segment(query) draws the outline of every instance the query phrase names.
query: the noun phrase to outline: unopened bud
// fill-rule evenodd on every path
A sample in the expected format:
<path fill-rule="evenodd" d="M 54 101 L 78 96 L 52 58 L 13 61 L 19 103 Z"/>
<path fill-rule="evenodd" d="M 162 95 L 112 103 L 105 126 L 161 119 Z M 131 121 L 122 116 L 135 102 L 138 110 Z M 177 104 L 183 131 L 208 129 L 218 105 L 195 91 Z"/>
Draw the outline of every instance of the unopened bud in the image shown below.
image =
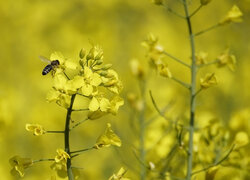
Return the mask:
<path fill-rule="evenodd" d="M 83 59 L 84 58 L 86 54 L 86 50 L 83 48 L 82 48 L 79 53 L 80 60 L 81 59 Z"/>
<path fill-rule="evenodd" d="M 107 76 L 108 72 L 107 71 L 103 71 L 98 74 L 102 76 Z"/>
<path fill-rule="evenodd" d="M 112 67 L 112 64 L 107 64 L 105 65 L 104 65 L 102 69 L 105 70 L 107 70 Z"/>
<path fill-rule="evenodd" d="M 79 63 L 83 68 L 84 66 L 84 62 L 81 58 L 79 61 Z"/>
<path fill-rule="evenodd" d="M 103 62 L 103 60 L 99 59 L 101 60 L 97 60 L 96 63 L 96 65 L 101 65 Z"/>
<path fill-rule="evenodd" d="M 95 60 L 101 60 L 103 56 L 103 52 L 99 52 L 95 57 Z"/>
<path fill-rule="evenodd" d="M 104 84 L 105 87 L 109 87 L 112 86 L 117 83 L 117 80 L 112 80 Z"/>

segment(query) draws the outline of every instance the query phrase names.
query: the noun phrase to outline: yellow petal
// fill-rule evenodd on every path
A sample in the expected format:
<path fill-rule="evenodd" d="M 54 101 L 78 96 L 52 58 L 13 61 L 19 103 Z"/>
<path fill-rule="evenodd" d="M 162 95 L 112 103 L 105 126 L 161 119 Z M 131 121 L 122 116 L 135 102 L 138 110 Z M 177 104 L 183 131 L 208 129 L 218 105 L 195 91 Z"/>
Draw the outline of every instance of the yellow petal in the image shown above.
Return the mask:
<path fill-rule="evenodd" d="M 100 110 L 103 112 L 107 112 L 107 111 L 110 107 L 110 103 L 108 99 L 104 98 L 103 97 L 100 101 Z"/>
<path fill-rule="evenodd" d="M 249 138 L 247 133 L 243 131 L 239 132 L 238 132 L 235 137 L 235 141 L 234 139 L 236 146 L 236 148 L 239 148 L 244 146 L 248 144 L 249 142 Z"/>
<path fill-rule="evenodd" d="M 111 145 L 114 145 L 120 147 L 121 145 L 121 141 L 119 137 L 115 134 L 111 128 L 111 124 L 109 123 L 108 122 L 107 127 L 104 134 L 99 137 L 96 142 L 95 147 L 96 148 L 98 149 L 102 147 L 107 147 Z"/>
<path fill-rule="evenodd" d="M 84 84 L 81 89 L 83 95 L 88 96 L 90 96 L 93 92 L 93 86 L 85 83 Z"/>
<path fill-rule="evenodd" d="M 67 60 L 67 62 L 66 60 L 64 64 L 66 68 L 74 70 L 77 69 L 77 64 L 71 61 Z"/>
<path fill-rule="evenodd" d="M 99 109 L 100 105 L 98 101 L 94 96 L 90 102 L 89 107 L 90 112 L 91 111 L 97 111 Z"/>
<path fill-rule="evenodd" d="M 218 82 L 217 83 L 217 78 L 214 73 L 212 74 L 208 74 L 210 73 L 206 74 L 205 78 L 201 78 L 200 81 L 201 88 L 205 89 L 217 84 Z"/>
<path fill-rule="evenodd" d="M 46 98 L 48 102 L 50 102 L 58 100 L 59 95 L 60 97 L 60 92 L 53 89 L 51 89 L 48 93 Z"/>
<path fill-rule="evenodd" d="M 111 102 L 111 106 L 109 112 L 110 112 L 114 115 L 116 115 L 120 106 L 122 106 L 124 103 L 124 101 L 121 97 L 117 96 L 113 98 Z"/>
<path fill-rule="evenodd" d="M 55 52 L 51 54 L 50 59 L 51 60 L 59 60 L 60 64 L 63 64 L 65 60 L 65 59 L 61 52 Z"/>
<path fill-rule="evenodd" d="M 102 82 L 102 80 L 99 74 L 95 73 L 94 72 L 91 78 L 90 84 L 94 86 L 99 86 Z"/>

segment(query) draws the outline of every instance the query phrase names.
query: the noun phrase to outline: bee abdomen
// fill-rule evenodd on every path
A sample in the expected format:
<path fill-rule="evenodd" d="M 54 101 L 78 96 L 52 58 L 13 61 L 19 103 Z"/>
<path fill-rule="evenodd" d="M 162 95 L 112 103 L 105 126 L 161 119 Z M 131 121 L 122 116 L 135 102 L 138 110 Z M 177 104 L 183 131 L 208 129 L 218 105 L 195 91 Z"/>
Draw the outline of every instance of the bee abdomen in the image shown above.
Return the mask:
<path fill-rule="evenodd" d="M 49 73 L 52 69 L 52 65 L 51 64 L 47 65 L 44 69 L 43 68 L 42 75 L 45 75 Z"/>

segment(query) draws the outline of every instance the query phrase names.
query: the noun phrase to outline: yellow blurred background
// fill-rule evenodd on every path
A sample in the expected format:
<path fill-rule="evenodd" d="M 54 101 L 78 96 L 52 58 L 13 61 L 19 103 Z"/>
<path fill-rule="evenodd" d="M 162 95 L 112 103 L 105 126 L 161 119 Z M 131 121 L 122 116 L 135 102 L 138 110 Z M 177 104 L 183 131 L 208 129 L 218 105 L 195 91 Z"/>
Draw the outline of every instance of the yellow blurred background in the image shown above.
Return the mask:
<path fill-rule="evenodd" d="M 113 63 L 113 68 L 117 71 L 124 85 L 122 96 L 125 100 L 128 92 L 138 92 L 137 80 L 130 74 L 129 61 L 134 57 L 138 58 L 146 66 L 145 50 L 141 46 L 141 42 L 149 32 L 156 34 L 167 52 L 176 56 L 188 63 L 190 62 L 190 52 L 187 35 L 186 22 L 170 13 L 165 9 L 154 5 L 148 0 L 84 0 L 62 0 L 9 0 L 0 2 L 0 124 L 0 169 L 1 179 L 8 180 L 17 179 L 10 175 L 9 158 L 15 155 L 36 159 L 45 158 L 54 158 L 56 148 L 64 147 L 63 135 L 50 134 L 39 137 L 33 136 L 25 130 L 25 123 L 38 123 L 50 130 L 63 130 L 66 111 L 55 104 L 46 102 L 46 95 L 52 84 L 51 76 L 42 76 L 42 70 L 46 65 L 38 59 L 39 54 L 49 57 L 52 52 L 59 51 L 65 55 L 77 61 L 79 50 L 83 47 L 87 49 L 91 47 L 90 42 L 101 45 L 104 50 L 105 63 Z M 250 0 L 237 1 L 233 0 L 214 0 L 193 17 L 194 32 L 207 28 L 221 20 L 235 2 L 243 13 L 243 22 L 220 27 L 196 38 L 197 51 L 208 51 L 208 58 L 212 60 L 228 47 L 237 57 L 237 66 L 234 73 L 226 68 L 215 70 L 219 78 L 219 85 L 203 93 L 197 103 L 197 110 L 201 112 L 209 112 L 221 120 L 226 127 L 231 128 L 232 134 L 239 130 L 246 131 L 249 135 L 250 105 L 250 75 L 249 71 L 250 61 L 250 35 Z M 121 137 L 123 144 L 121 148 L 109 148 L 87 152 L 74 160 L 74 165 L 82 168 L 82 179 L 107 179 L 122 166 L 128 168 L 127 177 L 134 179 L 139 179 L 138 172 L 140 164 L 135 157 L 131 149 L 137 141 L 135 136 L 131 135 L 129 108 L 128 103 L 125 103 L 116 116 L 108 116 L 97 121 L 86 122 L 72 134 L 72 149 L 77 149 L 90 147 L 104 130 L 107 122 L 113 124 L 115 132 Z M 185 111 L 189 103 L 187 92 L 175 83 L 152 74 L 147 87 L 152 90 L 158 103 L 162 106 L 166 105 L 171 100 L 181 102 L 182 106 L 177 112 Z M 24 180 L 41 180 L 48 179 L 56 173 L 50 170 L 50 162 L 41 162 L 26 170 Z M 190 79 L 189 72 L 185 68 L 166 58 L 172 73 L 187 83 Z M 183 14 L 183 8 L 180 2 L 171 0 L 168 6 Z M 246 122 L 235 128 L 229 125 L 230 120 L 238 116 Z M 190 4 L 191 11 L 198 7 L 200 1 L 194 0 Z M 212 66 L 206 69 L 201 75 L 216 68 Z M 155 110 L 152 108 L 148 115 L 156 114 Z M 83 118 L 80 113 L 75 117 L 79 119 Z M 152 104 L 147 94 L 148 104 Z M 133 166 L 135 171 L 131 170 L 129 166 Z"/>

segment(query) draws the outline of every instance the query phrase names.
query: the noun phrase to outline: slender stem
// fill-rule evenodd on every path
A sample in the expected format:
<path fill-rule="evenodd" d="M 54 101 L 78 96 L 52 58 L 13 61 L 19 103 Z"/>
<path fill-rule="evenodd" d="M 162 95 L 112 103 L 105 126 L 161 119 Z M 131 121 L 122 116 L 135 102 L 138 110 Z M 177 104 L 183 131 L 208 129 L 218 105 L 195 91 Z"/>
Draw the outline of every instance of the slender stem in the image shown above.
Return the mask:
<path fill-rule="evenodd" d="M 65 143 L 65 153 L 66 151 L 69 155 L 70 153 L 70 144 L 69 140 L 70 126 L 71 115 L 74 101 L 75 99 L 76 94 L 73 94 L 71 97 L 70 107 L 67 110 L 66 120 L 65 127 L 65 139 L 64 137 Z M 67 169 L 68 179 L 70 180 L 74 180 L 74 176 L 72 170 L 71 163 L 71 159 L 67 159 Z"/>
<path fill-rule="evenodd" d="M 75 151 L 71 151 L 70 154 L 82 152 L 87 151 L 95 148 L 93 147 L 89 147 L 91 148 L 87 148 Z"/>
<path fill-rule="evenodd" d="M 185 19 L 185 17 L 181 15 L 176 12 L 171 8 L 167 6 L 164 6 L 169 12 L 175 15 L 180 18 Z"/>
<path fill-rule="evenodd" d="M 80 93 L 76 93 L 76 94 L 84 97 L 89 98 L 89 97 Z"/>
<path fill-rule="evenodd" d="M 219 24 L 216 24 L 208 28 L 197 33 L 193 34 L 193 36 L 197 36 L 209 31 L 217 27 L 221 26 L 221 24 L 217 23 Z"/>
<path fill-rule="evenodd" d="M 235 146 L 236 145 L 233 145 L 225 156 L 219 161 L 204 168 L 200 170 L 195 171 L 191 174 L 194 175 L 201 172 L 207 171 L 207 170 L 220 164 L 227 159 L 233 150 Z"/>
<path fill-rule="evenodd" d="M 164 54 L 172 59 L 185 66 L 189 68 L 191 68 L 190 65 L 189 65 L 181 60 L 173 56 L 165 51 L 163 51 L 163 55 Z"/>
<path fill-rule="evenodd" d="M 195 93 L 195 97 L 201 92 L 202 88 L 201 88 Z"/>
<path fill-rule="evenodd" d="M 87 109 L 72 109 L 72 111 L 86 111 L 90 109 L 85 108 Z"/>
<path fill-rule="evenodd" d="M 78 122 L 73 126 L 69 129 L 71 130 L 75 128 L 84 122 L 88 120 L 88 118 L 87 118 L 85 119 L 84 119 Z"/>
<path fill-rule="evenodd" d="M 75 151 L 73 151 L 70 153 L 75 155 L 72 155 L 71 158 L 73 158 L 82 154 L 83 152 L 88 151 L 96 148 L 94 147 L 90 147 L 92 148 L 88 148 Z M 75 152 L 76 154 L 74 154 Z"/>
<path fill-rule="evenodd" d="M 219 61 L 219 59 L 216 59 L 216 60 L 209 62 L 205 64 L 198 65 L 199 68 L 206 66 L 212 65 L 218 63 Z"/>
<path fill-rule="evenodd" d="M 139 114 L 139 118 L 140 132 L 140 142 L 139 140 L 140 146 L 140 159 L 139 157 L 141 163 L 140 174 L 140 178 L 141 180 L 145 180 L 146 178 L 146 172 L 147 168 L 145 166 L 145 158 L 146 154 L 145 149 L 145 144 L 144 140 L 145 132 L 145 92 L 146 88 L 145 81 L 143 80 L 138 82 L 140 83 L 140 90 L 141 96 L 143 103 L 143 107 Z"/>
<path fill-rule="evenodd" d="M 186 83 L 185 83 L 182 81 L 174 77 L 170 78 L 175 81 L 186 88 L 190 89 L 190 85 Z"/>
<path fill-rule="evenodd" d="M 145 163 L 145 162 L 140 159 L 136 153 L 136 152 L 137 151 L 133 150 L 134 155 L 138 161 L 141 165 L 142 166 L 146 169 L 150 169 L 149 168 Z"/>
<path fill-rule="evenodd" d="M 36 163 L 46 161 L 55 161 L 55 159 L 49 158 L 47 159 L 45 159 L 33 160 L 33 163 Z"/>
<path fill-rule="evenodd" d="M 192 167 L 193 155 L 193 136 L 194 132 L 195 116 L 195 103 L 196 83 L 196 65 L 195 48 L 194 35 L 192 31 L 192 26 L 189 13 L 188 7 L 187 0 L 183 0 L 184 7 L 185 11 L 187 24 L 188 28 L 190 44 L 192 60 L 191 69 L 191 79 L 190 98 L 190 119 L 189 126 L 190 124 L 189 131 L 189 141 L 188 150 L 187 167 L 187 171 L 186 180 L 191 180 Z"/>
<path fill-rule="evenodd" d="M 152 94 L 152 92 L 150 89 L 149 93 L 151 98 L 152 104 L 153 102 L 154 107 L 161 117 L 162 117 L 166 120 L 171 122 L 172 124 L 173 122 L 173 121 L 165 116 L 164 114 L 165 113 L 161 111 L 157 105 L 154 98 Z"/>
<path fill-rule="evenodd" d="M 46 133 L 64 133 L 64 131 L 46 131 Z"/>
<path fill-rule="evenodd" d="M 64 72 L 63 72 L 67 79 L 70 80 L 69 76 Z"/>
<path fill-rule="evenodd" d="M 191 14 L 189 17 L 190 18 L 196 14 L 203 6 L 201 3 L 200 6 L 192 13 Z"/>

